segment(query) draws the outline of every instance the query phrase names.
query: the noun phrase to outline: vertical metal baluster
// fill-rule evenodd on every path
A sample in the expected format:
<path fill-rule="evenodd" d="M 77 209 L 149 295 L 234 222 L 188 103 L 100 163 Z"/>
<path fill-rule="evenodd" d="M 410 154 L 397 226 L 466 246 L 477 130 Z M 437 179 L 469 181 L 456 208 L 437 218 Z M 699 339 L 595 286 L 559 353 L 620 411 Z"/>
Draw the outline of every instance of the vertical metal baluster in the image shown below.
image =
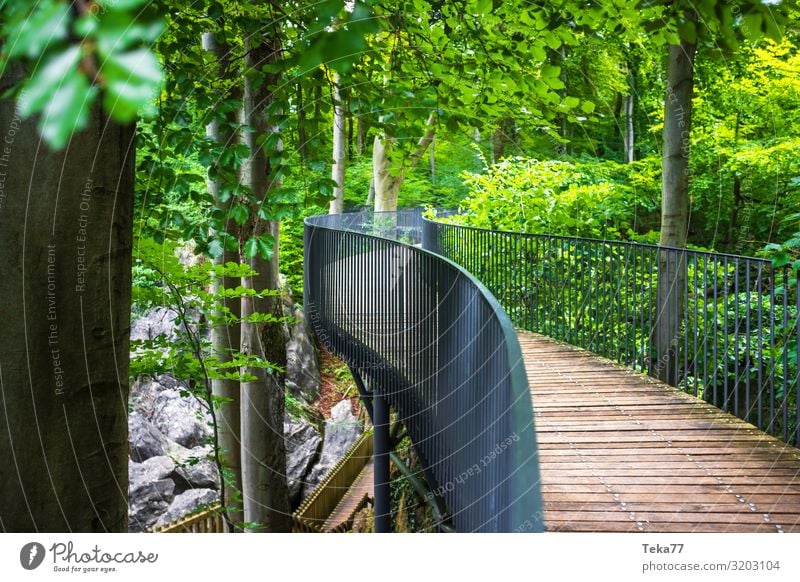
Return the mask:
<path fill-rule="evenodd" d="M 728 258 L 724 256 L 723 263 L 723 348 L 723 352 L 722 356 L 723 360 L 722 372 L 723 404 L 722 408 L 727 411 L 730 411 L 729 402 L 729 397 L 728 380 L 729 374 L 728 369 L 729 347 L 728 320 L 728 287 L 729 289 L 728 276 L 729 271 L 728 264 Z"/>
<path fill-rule="evenodd" d="M 631 267 L 633 276 L 632 299 L 633 302 L 631 318 L 632 342 L 631 367 L 635 369 L 639 368 L 637 355 L 638 347 L 638 333 L 637 322 L 640 310 L 639 299 L 639 288 L 638 273 L 641 268 L 638 253 L 639 249 L 635 246 L 631 246 L 631 254 L 633 263 Z"/>
<path fill-rule="evenodd" d="M 758 344 L 757 375 L 757 425 L 760 429 L 764 430 L 763 413 L 763 394 L 764 390 L 763 379 L 763 293 L 763 261 L 759 261 L 757 269 L 757 281 L 756 286 L 757 302 L 757 340 Z"/>
<path fill-rule="evenodd" d="M 694 394 L 697 398 L 699 392 L 698 353 L 698 346 L 699 324 L 698 313 L 699 299 L 700 295 L 698 291 L 698 271 L 700 255 L 693 254 L 694 263 L 693 278 L 694 312 L 693 334 L 692 332 L 694 343 L 693 348 L 694 350 L 692 367 L 694 382 Z M 687 327 L 687 336 L 689 331 Z"/>
<path fill-rule="evenodd" d="M 796 368 L 795 393 L 795 401 L 796 405 L 794 422 L 796 426 L 795 433 L 795 446 L 800 448 L 800 270 L 798 270 L 795 279 L 796 309 L 795 329 L 796 351 Z"/>
<path fill-rule="evenodd" d="M 742 418 L 749 421 L 752 415 L 750 381 L 751 358 L 750 353 L 750 336 L 751 302 L 750 261 L 746 259 L 745 266 L 746 302 L 745 315 L 746 320 L 745 335 L 745 362 L 743 374 L 745 385 L 745 413 Z"/>
<path fill-rule="evenodd" d="M 769 373 L 769 391 L 770 417 L 767 432 L 773 435 L 775 429 L 774 425 L 775 419 L 775 401 L 776 397 L 775 386 L 775 371 L 777 363 L 777 359 L 775 349 L 775 322 L 777 314 L 776 296 L 775 289 L 777 282 L 777 271 L 775 267 L 771 267 L 772 274 L 770 288 L 770 355 L 771 363 Z"/>
<path fill-rule="evenodd" d="M 652 376 L 655 372 L 653 364 L 653 342 L 654 322 L 653 317 L 658 315 L 655 311 L 657 308 L 654 299 L 654 289 L 658 284 L 659 275 L 657 265 L 654 270 L 654 257 L 657 256 L 657 249 L 651 246 L 649 250 L 649 271 L 650 275 L 649 294 L 649 306 L 647 311 L 648 319 L 647 336 L 648 370 L 648 374 Z"/>
<path fill-rule="evenodd" d="M 681 314 L 681 289 L 678 289 L 678 284 L 680 273 L 683 269 L 682 256 L 681 251 L 675 250 L 671 252 L 675 255 L 675 271 L 674 276 L 675 280 L 674 291 L 674 306 L 675 310 L 674 317 L 675 324 L 673 340 L 675 344 L 674 357 L 674 375 L 673 380 L 677 388 L 680 383 L 680 342 L 681 336 L 680 332 Z"/>
<path fill-rule="evenodd" d="M 739 416 L 739 330 L 740 326 L 739 307 L 739 281 L 740 263 L 738 257 L 734 259 L 735 274 L 734 279 L 734 322 L 733 356 L 734 360 L 734 375 L 733 398 L 733 410 L 735 415 Z"/>
<path fill-rule="evenodd" d="M 707 401 L 709 396 L 708 385 L 708 338 L 709 324 L 708 320 L 709 316 L 708 301 L 708 268 L 709 257 L 704 255 L 703 274 L 703 361 L 703 373 L 702 377 L 703 391 L 703 398 Z"/>
<path fill-rule="evenodd" d="M 791 333 L 788 303 L 790 272 L 788 267 L 783 267 L 783 335 L 783 372 L 782 376 L 783 392 L 782 406 L 783 428 L 782 432 L 784 441 L 788 441 L 788 430 L 789 432 L 788 419 L 789 383 L 789 368 L 788 363 L 789 341 L 789 337 Z"/>

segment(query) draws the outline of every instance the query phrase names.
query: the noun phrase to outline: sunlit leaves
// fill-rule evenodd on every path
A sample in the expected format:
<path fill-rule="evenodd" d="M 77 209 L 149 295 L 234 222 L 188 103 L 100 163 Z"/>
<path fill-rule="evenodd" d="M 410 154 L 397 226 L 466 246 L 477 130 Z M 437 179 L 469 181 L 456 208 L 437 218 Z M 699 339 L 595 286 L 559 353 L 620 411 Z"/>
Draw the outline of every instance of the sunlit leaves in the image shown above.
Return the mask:
<path fill-rule="evenodd" d="M 32 5 L 30 10 L 22 10 L 18 7 L 2 32 L 4 38 L 3 55 L 6 58 L 26 57 L 30 59 L 36 59 L 47 49 L 48 45 L 55 45 L 66 39 L 69 30 L 70 16 L 70 8 L 68 3 L 52 0 L 43 0 Z M 3 5 L 3 10 L 8 9 Z"/>
<path fill-rule="evenodd" d="M 56 0 L 41 0 L 28 9 L 11 8 L 11 16 L 0 31 L 3 49 L 2 63 L 19 58 L 30 68 L 30 77 L 22 86 L 21 111 L 24 116 L 40 115 L 39 126 L 41 135 L 50 146 L 57 149 L 65 145 L 72 134 L 84 128 L 88 122 L 90 111 L 99 93 L 103 93 L 103 106 L 111 117 L 120 122 L 129 122 L 139 114 L 151 112 L 149 108 L 161 84 L 161 67 L 149 46 L 162 31 L 162 23 L 155 12 L 146 8 L 141 0 L 120 0 L 92 5 L 87 12 L 79 16 L 77 7 L 68 2 Z"/>

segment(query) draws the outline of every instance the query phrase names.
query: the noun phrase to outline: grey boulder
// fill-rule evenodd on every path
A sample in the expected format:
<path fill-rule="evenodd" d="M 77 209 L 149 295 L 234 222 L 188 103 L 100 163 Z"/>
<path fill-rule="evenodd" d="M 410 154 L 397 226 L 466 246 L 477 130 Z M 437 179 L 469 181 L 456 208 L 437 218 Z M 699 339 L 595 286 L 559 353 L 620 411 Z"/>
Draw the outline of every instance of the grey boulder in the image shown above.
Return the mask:
<path fill-rule="evenodd" d="M 320 443 L 322 442 L 322 438 L 313 426 L 299 419 L 295 419 L 287 415 L 284 422 L 284 433 L 286 453 L 286 461 L 287 479 L 290 500 L 294 502 L 301 491 L 304 479 L 317 456 Z"/>
<path fill-rule="evenodd" d="M 300 307 L 295 306 L 290 312 L 295 322 L 291 327 L 286 349 L 287 349 L 286 387 L 300 399 L 308 403 L 315 401 L 320 395 L 321 376 L 318 352 L 312 338 L 313 334 L 303 311 Z"/>
<path fill-rule="evenodd" d="M 171 476 L 175 482 L 179 492 L 194 488 L 219 490 L 220 486 L 219 474 L 216 464 L 210 454 L 210 448 L 196 447 L 190 450 L 183 449 L 173 455 L 176 464 Z"/>
<path fill-rule="evenodd" d="M 129 532 L 143 532 L 153 527 L 162 515 L 166 512 L 173 502 L 175 485 L 173 481 L 165 478 L 153 481 L 140 483 L 129 491 Z"/>
<path fill-rule="evenodd" d="M 176 496 L 168 508 L 158 519 L 156 525 L 161 526 L 167 525 L 199 509 L 203 506 L 216 502 L 219 498 L 216 491 L 209 489 L 190 489 Z"/>
<path fill-rule="evenodd" d="M 129 445 L 130 455 L 133 461 L 138 462 L 142 462 L 153 457 L 163 456 L 171 449 L 171 444 L 168 438 L 156 427 L 139 412 L 133 412 L 128 416 L 129 436 Z"/>
<path fill-rule="evenodd" d="M 212 432 L 209 425 L 210 417 L 193 396 L 181 396 L 181 390 L 175 389 L 166 389 L 158 395 L 153 405 L 153 413 L 151 418 L 153 425 L 168 438 L 187 448 L 191 448 L 205 444 L 206 440 L 211 436 Z"/>
<path fill-rule="evenodd" d="M 325 421 L 324 437 L 320 461 L 313 467 L 305 481 L 302 497 L 307 497 L 339 460 L 341 460 L 363 432 L 360 424 L 353 414 L 350 400 L 343 400 L 331 409 L 331 418 Z"/>

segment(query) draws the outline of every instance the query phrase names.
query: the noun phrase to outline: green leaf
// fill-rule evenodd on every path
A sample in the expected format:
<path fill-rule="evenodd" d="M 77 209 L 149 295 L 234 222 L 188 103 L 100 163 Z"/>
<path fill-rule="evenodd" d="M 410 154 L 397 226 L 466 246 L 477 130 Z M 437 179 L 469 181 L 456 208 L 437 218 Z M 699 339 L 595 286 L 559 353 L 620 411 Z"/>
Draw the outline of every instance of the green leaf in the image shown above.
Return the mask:
<path fill-rule="evenodd" d="M 145 107 L 152 104 L 161 85 L 161 68 L 155 56 L 148 49 L 138 49 L 124 53 L 112 53 L 107 56 L 101 71 L 107 81 L 105 85 L 106 91 L 104 105 L 111 116 L 118 121 L 125 122 L 131 121 Z"/>
<path fill-rule="evenodd" d="M 762 26 L 763 18 L 760 12 L 746 14 L 742 17 L 742 21 L 740 27 L 743 34 L 747 39 L 752 41 L 759 39 L 762 35 Z"/>
<path fill-rule="evenodd" d="M 697 31 L 695 22 L 691 20 L 684 20 L 677 23 L 679 35 L 681 39 L 692 44 L 696 44 L 697 40 Z"/>
<path fill-rule="evenodd" d="M 89 116 L 90 106 L 96 97 L 96 89 L 90 86 L 87 79 L 81 74 L 74 73 L 68 76 L 51 97 L 43 111 L 40 123 L 40 133 L 52 148 L 61 149 L 69 140 L 72 134 L 86 127 Z"/>
<path fill-rule="evenodd" d="M 56 44 L 67 37 L 70 20 L 70 3 L 47 0 L 34 5 L 33 10 L 19 22 L 10 25 L 4 45 L 6 56 L 12 58 L 24 55 L 32 59 L 38 58 L 48 47 Z"/>
<path fill-rule="evenodd" d="M 152 0 L 97 0 L 98 5 L 100 5 L 102 9 L 112 11 L 128 11 L 139 7 L 151 1 Z"/>
<path fill-rule="evenodd" d="M 475 7 L 475 13 L 485 15 L 491 13 L 493 8 L 493 4 L 492 0 L 477 0 Z"/>
<path fill-rule="evenodd" d="M 772 257 L 772 263 L 775 268 L 779 268 L 785 266 L 789 264 L 791 260 L 787 252 L 785 250 L 777 253 Z"/>
<path fill-rule="evenodd" d="M 235 204 L 230 207 L 228 214 L 230 218 L 234 220 L 237 224 L 242 225 L 246 222 L 249 216 L 249 209 L 247 205 L 243 204 Z"/>
<path fill-rule="evenodd" d="M 245 242 L 243 250 L 246 258 L 251 259 L 257 255 L 266 260 L 270 260 L 274 253 L 273 245 L 274 241 L 273 236 L 265 234 L 258 237 L 251 237 Z"/>
<path fill-rule="evenodd" d="M 20 99 L 20 113 L 24 118 L 42 111 L 65 76 L 74 75 L 81 57 L 80 46 L 73 46 L 54 56 L 42 66 L 36 68 L 31 78 L 25 85 L 24 91 Z"/>
<path fill-rule="evenodd" d="M 90 85 L 86 77 L 77 70 L 81 55 L 79 45 L 67 49 L 54 57 L 43 66 L 37 69 L 32 77 L 26 84 L 20 99 L 20 114 L 25 117 L 40 113 L 39 127 L 43 138 L 53 149 L 60 149 L 65 145 L 73 133 L 85 127 L 88 121 L 89 109 L 96 96 L 96 89 Z"/>
<path fill-rule="evenodd" d="M 593 102 L 589 101 L 583 101 L 581 105 L 581 108 L 583 112 L 589 114 L 593 113 L 595 109 L 595 105 Z"/>

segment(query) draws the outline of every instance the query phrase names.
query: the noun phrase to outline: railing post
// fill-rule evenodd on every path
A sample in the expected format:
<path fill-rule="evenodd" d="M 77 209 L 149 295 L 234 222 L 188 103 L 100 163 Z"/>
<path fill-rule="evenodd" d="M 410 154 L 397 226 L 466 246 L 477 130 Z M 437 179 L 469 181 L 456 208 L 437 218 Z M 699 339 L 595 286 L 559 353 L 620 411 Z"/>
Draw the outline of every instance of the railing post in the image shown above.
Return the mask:
<path fill-rule="evenodd" d="M 374 528 L 376 533 L 391 533 L 390 482 L 389 468 L 390 456 L 390 430 L 389 408 L 385 398 L 373 391 L 372 404 L 373 408 L 374 442 Z"/>

